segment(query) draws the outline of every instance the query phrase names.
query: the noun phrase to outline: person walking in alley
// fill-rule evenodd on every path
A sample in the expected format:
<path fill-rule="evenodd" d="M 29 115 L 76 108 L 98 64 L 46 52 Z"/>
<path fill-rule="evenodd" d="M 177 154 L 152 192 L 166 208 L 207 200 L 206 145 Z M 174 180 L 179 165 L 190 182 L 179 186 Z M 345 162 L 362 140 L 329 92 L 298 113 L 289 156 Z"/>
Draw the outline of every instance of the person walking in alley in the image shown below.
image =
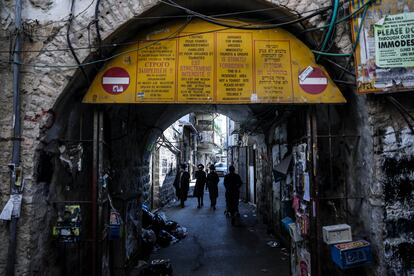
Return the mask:
<path fill-rule="evenodd" d="M 198 207 L 196 208 L 201 208 L 203 205 L 204 188 L 206 184 L 207 179 L 206 174 L 204 171 L 204 165 L 200 164 L 196 167 L 198 167 L 198 171 L 196 171 L 195 175 L 196 181 L 194 191 L 194 196 L 196 196 L 198 201 Z"/>
<path fill-rule="evenodd" d="M 214 165 L 210 165 L 209 170 L 210 168 L 210 171 L 207 176 L 207 187 L 209 191 L 209 195 L 211 203 L 211 208 L 213 208 L 213 210 L 216 210 L 216 203 L 218 195 L 218 188 L 219 178 L 216 172 L 215 171 L 215 167 Z"/>
<path fill-rule="evenodd" d="M 239 175 L 235 173 L 235 168 L 231 165 L 229 168 L 229 172 L 224 178 L 224 185 L 226 189 L 226 203 L 228 210 L 226 210 L 230 213 L 231 217 L 231 222 L 233 226 L 235 223 L 236 216 L 238 213 L 239 196 L 240 192 L 240 188 L 242 185 L 242 181 Z"/>
<path fill-rule="evenodd" d="M 189 187 L 190 178 L 190 174 L 186 171 L 186 167 L 188 167 L 184 164 L 181 164 L 180 169 L 180 170 L 177 174 L 176 178 L 174 182 L 174 186 L 176 190 L 176 194 L 179 200 L 180 200 L 180 204 L 183 209 L 184 206 L 184 202 L 186 201 L 188 193 Z"/>

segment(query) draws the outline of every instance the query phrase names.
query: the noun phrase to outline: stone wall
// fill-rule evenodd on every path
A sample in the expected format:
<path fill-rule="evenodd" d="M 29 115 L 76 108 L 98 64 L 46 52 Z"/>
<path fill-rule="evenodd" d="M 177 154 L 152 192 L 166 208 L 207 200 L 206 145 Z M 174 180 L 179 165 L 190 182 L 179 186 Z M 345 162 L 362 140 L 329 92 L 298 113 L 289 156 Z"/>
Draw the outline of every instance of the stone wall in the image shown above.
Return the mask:
<path fill-rule="evenodd" d="M 414 271 L 414 226 L 413 222 L 414 214 L 414 188 L 413 184 L 414 176 L 414 134 L 405 121 L 403 117 L 396 107 L 384 98 L 371 100 L 370 111 L 372 116 L 370 121 L 374 134 L 374 147 L 375 157 L 373 161 L 375 167 L 373 184 L 371 188 L 370 199 L 376 211 L 372 213 L 373 218 L 378 221 L 376 233 L 383 241 L 379 248 L 378 254 L 382 264 L 379 274 L 384 271 L 392 275 L 411 275 Z M 412 97 L 406 97 L 400 94 L 397 98 L 410 113 L 414 102 Z"/>
<path fill-rule="evenodd" d="M 166 176 L 162 185 L 160 189 L 160 207 L 167 205 L 175 200 L 176 200 L 176 191 L 174 187 L 174 182 L 176 178 L 176 172 L 177 171 L 173 170 Z"/>

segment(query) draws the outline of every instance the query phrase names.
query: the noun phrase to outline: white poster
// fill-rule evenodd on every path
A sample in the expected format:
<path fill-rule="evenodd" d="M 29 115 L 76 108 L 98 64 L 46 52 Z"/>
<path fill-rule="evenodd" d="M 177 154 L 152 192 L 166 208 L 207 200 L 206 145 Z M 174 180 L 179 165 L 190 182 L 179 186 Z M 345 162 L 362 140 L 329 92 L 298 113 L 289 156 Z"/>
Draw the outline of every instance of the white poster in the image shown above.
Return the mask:
<path fill-rule="evenodd" d="M 310 173 L 306 172 L 304 174 L 304 189 L 303 200 L 304 200 L 309 202 L 311 197 L 310 194 L 310 181 L 309 174 Z"/>
<path fill-rule="evenodd" d="M 21 204 L 22 200 L 22 194 L 13 194 L 11 196 L 7 202 L 0 215 L 0 219 L 3 220 L 11 220 L 12 217 L 16 217 L 16 218 L 20 217 Z"/>

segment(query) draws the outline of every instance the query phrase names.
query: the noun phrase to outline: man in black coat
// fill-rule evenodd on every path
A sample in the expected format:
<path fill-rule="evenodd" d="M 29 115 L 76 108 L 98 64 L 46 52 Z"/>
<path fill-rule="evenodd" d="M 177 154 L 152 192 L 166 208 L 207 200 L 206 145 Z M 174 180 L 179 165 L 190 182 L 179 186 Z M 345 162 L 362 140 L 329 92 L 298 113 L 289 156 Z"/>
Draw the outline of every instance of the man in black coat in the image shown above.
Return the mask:
<path fill-rule="evenodd" d="M 194 191 L 194 196 L 196 196 L 198 200 L 198 204 L 197 208 L 201 208 L 203 205 L 204 188 L 206 184 L 207 179 L 206 174 L 204 170 L 204 165 L 200 164 L 196 167 L 198 167 L 198 171 L 195 172 L 195 176 L 196 180 Z"/>
<path fill-rule="evenodd" d="M 231 165 L 229 168 L 229 174 L 227 174 L 224 178 L 224 185 L 226 189 L 226 203 L 228 210 L 227 210 L 230 214 L 232 219 L 231 222 L 233 226 L 235 222 L 235 217 L 238 212 L 238 208 L 240 191 L 240 187 L 242 186 L 242 182 L 241 177 L 237 174 L 235 172 L 235 168 Z"/>
<path fill-rule="evenodd" d="M 211 208 L 213 208 L 213 210 L 216 210 L 216 203 L 218 195 L 218 188 L 219 178 L 216 172 L 215 171 L 215 167 L 214 165 L 210 165 L 209 170 L 210 168 L 210 171 L 207 176 L 207 187 L 209 191 L 209 193 L 211 204 Z"/>
<path fill-rule="evenodd" d="M 183 164 L 179 167 L 181 167 L 181 169 L 177 174 L 176 178 L 174 182 L 174 186 L 176 190 L 176 195 L 180 201 L 182 209 L 184 207 L 184 203 L 187 199 L 188 191 L 189 189 L 190 175 L 186 170 L 186 166 L 187 165 Z"/>

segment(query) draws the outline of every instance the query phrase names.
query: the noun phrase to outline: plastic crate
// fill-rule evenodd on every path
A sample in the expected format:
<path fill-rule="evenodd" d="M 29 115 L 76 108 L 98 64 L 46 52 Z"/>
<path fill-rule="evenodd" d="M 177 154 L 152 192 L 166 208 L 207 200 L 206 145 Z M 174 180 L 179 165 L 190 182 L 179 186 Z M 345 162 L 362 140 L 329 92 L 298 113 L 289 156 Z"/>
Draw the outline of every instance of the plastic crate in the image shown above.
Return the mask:
<path fill-rule="evenodd" d="M 371 264 L 372 262 L 372 254 L 371 247 L 370 243 L 364 240 L 355 241 L 344 243 L 336 244 L 331 246 L 331 257 L 334 263 L 342 270 L 356 267 Z"/>
<path fill-rule="evenodd" d="M 284 230 L 285 229 L 288 233 L 289 231 L 289 224 L 293 223 L 295 222 L 291 219 L 293 218 L 287 217 L 286 217 L 281 220 Z"/>

